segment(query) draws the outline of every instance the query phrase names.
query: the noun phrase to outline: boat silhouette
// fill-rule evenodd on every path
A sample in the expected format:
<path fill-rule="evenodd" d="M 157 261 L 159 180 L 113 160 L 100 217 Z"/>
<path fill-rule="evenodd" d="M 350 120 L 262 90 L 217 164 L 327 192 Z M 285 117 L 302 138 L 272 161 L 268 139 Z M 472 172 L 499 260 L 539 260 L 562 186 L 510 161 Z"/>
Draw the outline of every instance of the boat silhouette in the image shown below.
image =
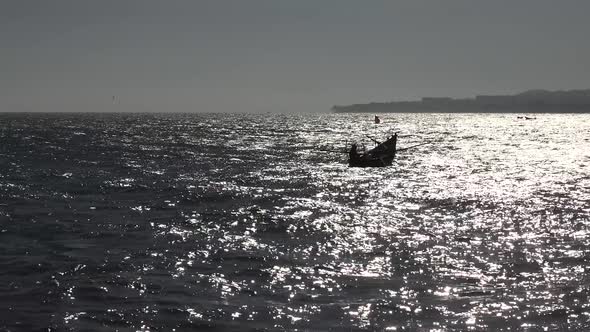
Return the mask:
<path fill-rule="evenodd" d="M 383 167 L 392 165 L 394 159 L 396 154 L 397 137 L 397 133 L 396 133 L 383 142 L 379 142 L 371 138 L 377 145 L 373 148 L 364 152 L 359 152 L 356 144 L 353 143 L 349 151 L 349 167 Z"/>

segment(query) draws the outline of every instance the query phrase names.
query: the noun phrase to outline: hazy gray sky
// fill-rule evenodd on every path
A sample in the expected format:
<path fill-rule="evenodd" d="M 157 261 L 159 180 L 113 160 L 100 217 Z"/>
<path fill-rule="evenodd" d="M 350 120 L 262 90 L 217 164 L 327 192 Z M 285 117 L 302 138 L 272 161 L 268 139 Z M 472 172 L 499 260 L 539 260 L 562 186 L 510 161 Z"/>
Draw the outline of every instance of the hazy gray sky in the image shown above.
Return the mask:
<path fill-rule="evenodd" d="M 28 110 L 102 111 L 189 111 L 206 112 L 229 111 L 328 111 L 332 105 L 417 98 L 423 96 L 471 96 L 478 93 L 509 93 L 532 88 L 560 89 L 590 88 L 590 19 L 590 1 L 584 0 L 409 0 L 405 1 L 311 0 L 213 0 L 209 1 L 93 0 L 0 0 L 0 111 Z M 118 106 L 112 103 L 112 95 L 118 96 Z"/>

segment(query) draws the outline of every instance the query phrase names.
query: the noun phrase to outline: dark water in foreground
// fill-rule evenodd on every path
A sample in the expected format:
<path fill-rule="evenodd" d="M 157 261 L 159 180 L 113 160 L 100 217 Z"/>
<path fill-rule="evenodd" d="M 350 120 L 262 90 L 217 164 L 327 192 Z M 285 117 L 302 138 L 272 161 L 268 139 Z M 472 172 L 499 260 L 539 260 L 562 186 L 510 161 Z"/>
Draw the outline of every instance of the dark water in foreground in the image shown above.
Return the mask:
<path fill-rule="evenodd" d="M 345 331 L 396 330 L 513 330 L 520 331 L 564 330 L 583 331 L 590 329 L 590 115 L 537 115 L 537 120 L 517 120 L 515 114 L 457 115 L 425 114 L 385 115 L 383 124 L 375 128 L 370 115 L 150 115 L 0 114 L 0 330 L 20 331 L 45 330 L 195 331 L 200 330 L 270 331 L 291 330 Z M 346 140 L 363 139 L 364 132 L 381 138 L 399 130 L 399 148 L 430 140 L 434 143 L 400 153 L 393 167 L 378 169 L 350 169 L 345 165 L 346 155 L 325 150 L 342 149 Z"/>

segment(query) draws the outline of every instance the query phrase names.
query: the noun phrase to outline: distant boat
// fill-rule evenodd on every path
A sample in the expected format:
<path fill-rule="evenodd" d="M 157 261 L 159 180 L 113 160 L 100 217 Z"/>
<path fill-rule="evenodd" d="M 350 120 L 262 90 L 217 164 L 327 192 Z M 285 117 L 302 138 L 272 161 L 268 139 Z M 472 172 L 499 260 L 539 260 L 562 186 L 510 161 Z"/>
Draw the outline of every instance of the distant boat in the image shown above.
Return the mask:
<path fill-rule="evenodd" d="M 376 124 L 380 124 L 381 122 L 381 118 L 380 120 L 379 116 L 375 115 L 374 119 L 374 123 Z"/>
<path fill-rule="evenodd" d="M 349 151 L 349 167 L 383 167 L 392 165 L 394 159 L 396 154 L 397 134 L 396 133 L 382 143 L 374 140 L 377 144 L 374 148 L 362 153 L 358 152 L 356 143 L 352 145 Z"/>

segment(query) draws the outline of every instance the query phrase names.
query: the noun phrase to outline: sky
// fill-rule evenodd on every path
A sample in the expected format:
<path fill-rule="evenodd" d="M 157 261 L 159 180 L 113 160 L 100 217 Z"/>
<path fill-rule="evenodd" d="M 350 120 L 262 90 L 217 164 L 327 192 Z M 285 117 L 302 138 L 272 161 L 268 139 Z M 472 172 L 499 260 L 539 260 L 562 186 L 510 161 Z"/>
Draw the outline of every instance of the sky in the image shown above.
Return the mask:
<path fill-rule="evenodd" d="M 590 19 L 590 0 L 409 0 L 405 1 L 385 0 L 183 0 L 0 0 L 0 111 L 64 111 L 251 112 L 329 112 L 332 105 L 417 99 L 423 96 L 471 97 L 477 94 L 515 93 L 530 89 L 590 89 Z"/>

